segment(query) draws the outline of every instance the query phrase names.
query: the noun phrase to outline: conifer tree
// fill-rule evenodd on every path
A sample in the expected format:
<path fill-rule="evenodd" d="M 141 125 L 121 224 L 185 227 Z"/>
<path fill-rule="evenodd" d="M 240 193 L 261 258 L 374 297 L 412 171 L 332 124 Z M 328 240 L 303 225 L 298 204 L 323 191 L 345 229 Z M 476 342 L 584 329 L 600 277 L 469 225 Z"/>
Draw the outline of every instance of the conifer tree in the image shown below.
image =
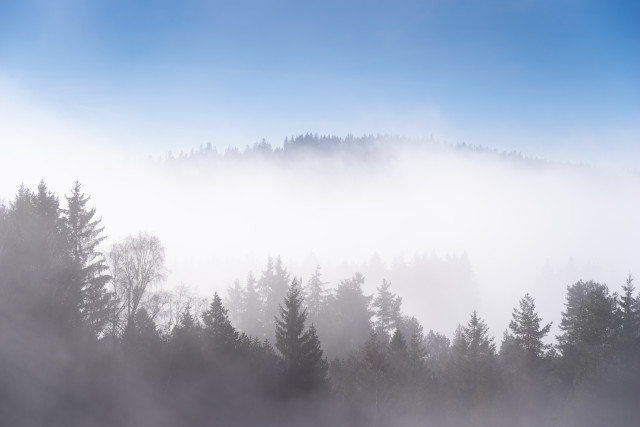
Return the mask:
<path fill-rule="evenodd" d="M 80 184 L 77 180 L 70 196 L 66 196 L 68 207 L 64 212 L 64 218 L 68 236 L 72 259 L 75 265 L 76 273 L 74 279 L 80 291 L 79 309 L 82 323 L 96 336 L 101 334 L 109 318 L 111 296 L 107 291 L 106 286 L 111 277 L 105 273 L 108 269 L 105 258 L 98 250 L 98 245 L 105 239 L 102 235 L 104 228 L 100 226 L 101 219 L 95 219 L 96 208 L 87 209 L 87 202 L 91 199 L 82 193 Z"/>
<path fill-rule="evenodd" d="M 476 404 L 490 400 L 496 391 L 497 373 L 497 363 L 493 338 L 488 336 L 488 328 L 485 323 L 474 310 L 466 326 L 457 328 L 453 346 L 453 357 L 449 366 L 450 375 L 453 374 L 450 381 L 462 398 Z"/>
<path fill-rule="evenodd" d="M 257 287 L 257 282 L 252 273 L 250 273 L 247 278 L 246 286 L 243 293 L 240 323 L 240 327 L 248 336 L 264 338 L 263 324 L 261 320 L 262 316 L 262 304 Z"/>
<path fill-rule="evenodd" d="M 225 302 L 228 312 L 230 321 L 234 328 L 238 328 L 240 324 L 240 320 L 241 316 L 243 301 L 243 290 L 239 280 L 235 280 L 233 286 L 228 287 Z"/>
<path fill-rule="evenodd" d="M 407 353 L 408 349 L 406 341 L 403 335 L 399 329 L 396 329 L 390 341 L 390 351 L 398 353 Z"/>
<path fill-rule="evenodd" d="M 548 333 L 551 327 L 551 322 L 541 327 L 540 323 L 542 319 L 538 315 L 535 309 L 535 300 L 528 293 L 519 301 L 519 309 L 514 309 L 509 327 L 513 334 L 514 338 L 513 344 L 520 349 L 526 354 L 530 362 L 538 359 L 542 356 L 544 351 L 550 347 L 550 345 L 545 345 L 542 340 Z"/>
<path fill-rule="evenodd" d="M 333 325 L 335 329 L 331 335 L 331 354 L 339 355 L 343 355 L 360 347 L 366 340 L 372 330 L 371 320 L 373 313 L 370 308 L 372 296 L 364 294 L 362 287 L 365 280 L 361 273 L 357 273 L 350 279 L 342 280 L 339 284 L 332 301 L 332 313 L 334 317 L 334 321 Z"/>
<path fill-rule="evenodd" d="M 216 292 L 208 309 L 203 313 L 204 333 L 206 338 L 214 351 L 220 351 L 230 354 L 235 350 L 238 343 L 239 334 L 231 324 L 228 317 L 227 310 L 223 305 L 219 296 Z"/>
<path fill-rule="evenodd" d="M 327 283 L 322 281 L 321 277 L 320 266 L 318 265 L 314 273 L 310 278 L 305 289 L 305 293 L 304 297 L 309 321 L 314 324 L 317 324 L 321 314 L 322 309 L 324 305 L 326 296 L 326 291 L 324 287 Z"/>
<path fill-rule="evenodd" d="M 302 307 L 302 297 L 296 280 L 294 279 L 284 300 L 284 306 L 280 306 L 280 319 L 276 318 L 276 347 L 282 358 L 283 381 L 284 393 L 288 395 L 310 392 L 325 387 L 327 383 L 328 365 L 325 359 L 314 327 L 305 331 L 306 312 Z"/>
<path fill-rule="evenodd" d="M 622 288 L 624 292 L 619 301 L 619 306 L 621 321 L 621 338 L 623 345 L 627 345 L 632 342 L 637 341 L 640 336 L 640 315 L 638 303 L 638 299 L 633 296 L 635 288 L 633 284 L 633 279 L 631 275 L 629 275 L 626 280 L 625 284 Z"/>
<path fill-rule="evenodd" d="M 278 315 L 280 303 L 286 295 L 289 284 L 290 274 L 284 266 L 280 257 L 274 261 L 270 258 L 261 278 L 259 282 L 259 286 L 264 299 L 263 314 L 265 332 L 268 339 L 273 340 L 273 319 Z"/>
<path fill-rule="evenodd" d="M 610 295 L 607 286 L 591 281 L 580 281 L 567 288 L 567 296 L 566 309 L 562 314 L 560 327 L 562 334 L 558 336 L 558 347 L 562 355 L 564 371 L 567 381 L 574 385 L 592 376 L 602 362 L 610 357 L 617 338 L 619 318 L 617 310 L 617 294 Z"/>
<path fill-rule="evenodd" d="M 378 293 L 376 297 L 373 301 L 373 306 L 376 310 L 375 313 L 377 320 L 376 327 L 388 334 L 392 330 L 398 328 L 402 319 L 401 310 L 401 305 L 402 299 L 389 291 L 391 283 L 383 279 L 383 282 L 381 286 L 376 289 Z"/>

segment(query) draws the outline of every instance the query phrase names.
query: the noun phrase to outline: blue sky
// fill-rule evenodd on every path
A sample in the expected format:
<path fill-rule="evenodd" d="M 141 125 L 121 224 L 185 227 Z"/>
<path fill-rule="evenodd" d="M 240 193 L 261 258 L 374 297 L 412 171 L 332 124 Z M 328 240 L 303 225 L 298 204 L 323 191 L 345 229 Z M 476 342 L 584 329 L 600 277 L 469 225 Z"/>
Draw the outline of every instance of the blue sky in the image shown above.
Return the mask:
<path fill-rule="evenodd" d="M 124 140 L 152 150 L 177 150 L 211 142 L 225 147 L 228 143 L 249 144 L 263 138 L 279 144 L 285 136 L 305 132 L 337 134 L 375 132 L 434 136 L 452 142 L 462 141 L 526 151 L 534 147 L 575 146 L 582 144 L 601 151 L 640 143 L 640 2 L 555 0 L 470 1 L 454 0 L 416 1 L 196 1 L 192 0 L 106 1 L 61 0 L 57 1 L 0 0 L 0 76 L 39 105 L 71 121 L 111 136 L 115 145 Z"/>

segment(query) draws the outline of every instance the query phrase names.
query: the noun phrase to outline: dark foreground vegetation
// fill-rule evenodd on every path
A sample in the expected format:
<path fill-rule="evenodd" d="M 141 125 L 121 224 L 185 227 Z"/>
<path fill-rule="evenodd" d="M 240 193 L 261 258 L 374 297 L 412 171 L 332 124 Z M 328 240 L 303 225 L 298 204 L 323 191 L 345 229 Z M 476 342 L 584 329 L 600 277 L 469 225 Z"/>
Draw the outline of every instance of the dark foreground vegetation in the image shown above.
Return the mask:
<path fill-rule="evenodd" d="M 217 293 L 202 309 L 196 298 L 168 298 L 154 287 L 165 278 L 164 250 L 158 238 L 141 233 L 114 245 L 104 256 L 98 251 L 103 234 L 99 219 L 77 184 L 63 203 L 42 184 L 34 191 L 21 187 L 12 202 L 0 208 L 0 426 L 197 426 L 228 425 L 363 426 L 636 426 L 640 417 L 640 304 L 630 276 L 619 295 L 600 283 L 580 281 L 569 286 L 556 344 L 548 344 L 549 325 L 537 316 L 534 298 L 526 294 L 513 312 L 513 319 L 498 349 L 479 313 L 473 312 L 451 339 L 432 331 L 425 333 L 417 320 L 401 313 L 401 300 L 384 281 L 374 297 L 363 293 L 364 276 L 356 274 L 329 291 L 319 270 L 307 281 L 291 276 L 279 259 L 270 260 L 259 278 L 250 277 L 229 290 L 227 309 Z"/>

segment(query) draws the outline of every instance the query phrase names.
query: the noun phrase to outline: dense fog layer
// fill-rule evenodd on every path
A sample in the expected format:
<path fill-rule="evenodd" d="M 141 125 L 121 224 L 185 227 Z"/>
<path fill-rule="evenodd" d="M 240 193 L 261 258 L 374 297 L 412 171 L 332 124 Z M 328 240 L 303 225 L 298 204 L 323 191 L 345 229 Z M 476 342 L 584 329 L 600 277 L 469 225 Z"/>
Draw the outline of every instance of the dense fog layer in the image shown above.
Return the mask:
<path fill-rule="evenodd" d="M 365 289 L 372 293 L 385 277 L 404 298 L 403 311 L 418 318 L 426 327 L 451 335 L 457 324 L 473 309 L 482 310 L 495 336 L 507 327 L 509 310 L 526 291 L 536 296 L 542 317 L 556 321 L 566 286 L 580 279 L 594 279 L 618 289 L 628 274 L 640 271 L 637 247 L 640 235 L 637 213 L 640 206 L 640 179 L 637 172 L 505 155 L 491 150 L 444 144 L 430 139 L 372 138 L 366 156 L 339 149 L 261 153 L 260 146 L 245 156 L 230 149 L 223 157 L 203 148 L 191 153 L 149 156 L 126 150 L 119 152 L 83 147 L 78 154 L 44 147 L 52 162 L 12 164 L 3 160 L 0 194 L 7 200 L 21 181 L 32 187 L 42 178 L 59 194 L 67 193 L 76 178 L 80 180 L 104 220 L 107 238 L 104 247 L 140 230 L 157 235 L 167 249 L 168 288 L 182 283 L 209 296 L 215 289 L 222 293 L 237 279 L 243 280 L 249 271 L 259 274 L 269 256 L 280 256 L 291 273 L 306 280 L 319 264 L 332 286 L 359 271 L 366 275 Z M 15 148 L 24 155 L 28 146 Z"/>

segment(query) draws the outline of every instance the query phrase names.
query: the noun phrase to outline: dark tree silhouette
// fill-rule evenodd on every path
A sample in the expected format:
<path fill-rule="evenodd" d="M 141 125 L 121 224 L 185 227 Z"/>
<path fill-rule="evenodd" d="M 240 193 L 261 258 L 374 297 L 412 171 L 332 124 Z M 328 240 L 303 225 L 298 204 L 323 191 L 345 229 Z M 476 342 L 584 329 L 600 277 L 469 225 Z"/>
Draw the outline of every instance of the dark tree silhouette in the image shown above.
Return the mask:
<path fill-rule="evenodd" d="M 617 338 L 619 318 L 617 314 L 617 295 L 610 295 L 607 286 L 591 281 L 580 281 L 567 288 L 567 296 L 566 309 L 562 314 L 560 326 L 562 334 L 558 336 L 558 347 L 562 354 L 563 368 L 565 379 L 569 385 L 574 386 L 592 377 L 601 363 L 609 359 Z"/>
<path fill-rule="evenodd" d="M 545 345 L 542 340 L 549 332 L 552 324 L 549 323 L 543 326 L 540 325 L 541 319 L 538 315 L 535 309 L 535 300 L 528 293 L 519 301 L 519 309 L 514 309 L 509 327 L 514 336 L 514 343 L 520 350 L 524 352 L 531 361 L 538 359 L 543 355 L 544 351 L 551 347 L 549 345 Z"/>
<path fill-rule="evenodd" d="M 76 181 L 70 196 L 66 196 L 68 207 L 64 212 L 64 218 L 68 236 L 72 259 L 74 263 L 76 285 L 80 290 L 79 308 L 82 324 L 90 330 L 95 336 L 99 336 L 104 330 L 108 320 L 111 308 L 111 296 L 107 291 L 106 287 L 111 277 L 105 273 L 108 269 L 105 258 L 98 250 L 98 246 L 104 239 L 103 232 L 105 228 L 100 226 L 101 220 L 95 218 L 96 208 L 87 209 L 87 204 L 90 199 L 82 193 L 80 183 Z"/>
<path fill-rule="evenodd" d="M 209 345 L 214 351 L 230 355 L 236 350 L 238 344 L 239 334 L 231 324 L 228 317 L 226 308 L 222 305 L 222 301 L 216 292 L 208 309 L 203 313 L 204 333 Z"/>
<path fill-rule="evenodd" d="M 327 388 L 328 364 L 324 358 L 314 326 L 305 331 L 306 312 L 302 307 L 302 297 L 297 283 L 294 278 L 284 300 L 284 305 L 280 307 L 280 318 L 276 319 L 276 346 L 282 358 L 283 382 L 283 388 L 285 395 L 297 395 Z"/>

